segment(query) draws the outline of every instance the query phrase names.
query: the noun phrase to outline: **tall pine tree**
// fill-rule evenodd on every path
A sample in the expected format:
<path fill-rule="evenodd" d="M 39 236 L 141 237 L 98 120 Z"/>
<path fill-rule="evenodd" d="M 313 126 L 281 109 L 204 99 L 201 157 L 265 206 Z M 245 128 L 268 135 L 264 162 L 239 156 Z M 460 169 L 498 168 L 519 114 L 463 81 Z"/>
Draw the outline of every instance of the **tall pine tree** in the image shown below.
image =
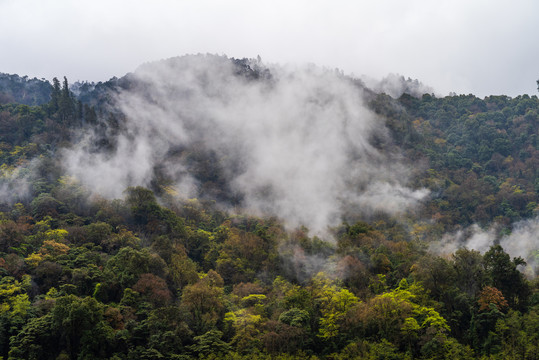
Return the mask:
<path fill-rule="evenodd" d="M 61 95 L 61 91 L 60 84 L 59 80 L 55 77 L 53 79 L 53 87 L 51 95 L 51 100 L 49 104 L 50 106 L 50 110 L 51 114 L 53 114 L 57 112 L 59 108 L 60 99 Z"/>
<path fill-rule="evenodd" d="M 71 95 L 68 84 L 68 80 L 65 76 L 64 79 L 63 86 L 60 95 L 58 112 L 62 123 L 67 124 L 73 121 L 75 116 L 75 102 Z"/>

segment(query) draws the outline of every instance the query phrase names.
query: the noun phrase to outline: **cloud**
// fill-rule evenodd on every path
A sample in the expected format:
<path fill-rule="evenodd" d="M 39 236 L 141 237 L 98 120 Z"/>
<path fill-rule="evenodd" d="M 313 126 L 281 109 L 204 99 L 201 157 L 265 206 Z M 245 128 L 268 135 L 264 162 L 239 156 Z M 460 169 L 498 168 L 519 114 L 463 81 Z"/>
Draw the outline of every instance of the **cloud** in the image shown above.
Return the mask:
<path fill-rule="evenodd" d="M 452 254 L 459 248 L 464 247 L 478 251 L 482 253 L 488 251 L 491 246 L 497 244 L 501 245 L 507 253 L 513 257 L 521 257 L 527 262 L 527 266 L 523 269 L 525 273 L 531 276 L 536 276 L 539 272 L 539 217 L 531 219 L 520 221 L 514 224 L 511 234 L 502 236 L 496 226 L 492 226 L 487 229 L 483 229 L 475 224 L 467 228 L 451 234 L 445 234 L 439 242 L 432 244 L 430 249 L 434 252 L 440 254 Z"/>
<path fill-rule="evenodd" d="M 424 94 L 433 94 L 436 92 L 432 87 L 425 85 L 418 80 L 406 79 L 402 75 L 390 74 L 380 80 L 376 80 L 365 76 L 361 77 L 365 84 L 374 91 L 378 93 L 385 93 L 396 99 L 405 93 L 420 98 Z"/>
<path fill-rule="evenodd" d="M 33 170 L 39 161 L 37 158 L 25 164 L 11 169 L 7 168 L 0 169 L 0 204 L 6 204 L 11 205 L 17 202 L 23 201 L 30 198 L 32 187 L 32 182 L 35 176 Z"/>
<path fill-rule="evenodd" d="M 503 237 L 500 241 L 500 245 L 510 254 L 514 257 L 521 256 L 528 264 L 525 270 L 527 274 L 538 276 L 539 272 L 539 217 L 522 221 L 515 223 L 511 234 Z"/>
<path fill-rule="evenodd" d="M 126 117 L 125 129 L 117 138 L 115 153 L 90 152 L 91 134 L 80 144 L 64 153 L 64 161 L 70 172 L 94 190 L 116 198 L 128 185 L 148 185 L 152 180 L 156 166 L 172 177 L 187 196 L 200 195 L 201 187 L 184 160 L 168 156 L 174 149 L 191 147 L 214 155 L 231 191 L 241 195 L 243 210 L 260 215 L 271 215 L 284 219 L 289 228 L 305 225 L 317 233 L 341 221 L 349 203 L 357 201 L 359 211 L 381 210 L 396 213 L 414 206 L 428 194 L 427 190 L 414 190 L 406 187 L 408 169 L 397 157 L 372 145 L 373 136 L 391 147 L 388 132 L 383 122 L 363 104 L 362 89 L 339 73 L 312 66 L 291 68 L 280 66 L 266 67 L 256 61 L 236 64 L 226 57 L 198 55 L 175 58 L 142 66 L 132 75 L 129 89 L 120 92 L 116 99 L 116 105 Z"/>
<path fill-rule="evenodd" d="M 445 255 L 452 254 L 461 247 L 464 247 L 482 252 L 482 253 L 486 252 L 493 243 L 496 238 L 496 228 L 492 226 L 489 230 L 484 230 L 476 224 L 474 224 L 467 228 L 458 230 L 452 233 L 447 233 L 443 235 L 439 242 L 431 243 L 430 250 L 436 253 Z"/>
<path fill-rule="evenodd" d="M 400 214 L 419 204 L 424 199 L 429 195 L 430 191 L 424 188 L 415 190 L 405 187 L 398 183 L 393 184 L 386 182 L 375 182 L 368 185 L 364 192 L 363 192 L 356 197 L 356 202 L 365 208 L 370 212 L 382 212 L 394 215 Z"/>

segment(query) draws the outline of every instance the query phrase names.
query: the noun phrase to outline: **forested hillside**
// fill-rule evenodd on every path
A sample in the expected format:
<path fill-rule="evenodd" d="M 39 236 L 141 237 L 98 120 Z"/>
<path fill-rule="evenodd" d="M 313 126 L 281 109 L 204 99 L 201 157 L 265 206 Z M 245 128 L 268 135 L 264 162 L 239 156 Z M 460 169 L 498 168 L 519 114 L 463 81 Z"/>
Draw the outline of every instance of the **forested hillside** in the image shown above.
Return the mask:
<path fill-rule="evenodd" d="M 539 143 L 539 100 L 536 95 L 476 97 L 472 95 L 446 96 L 403 94 L 396 98 L 369 89 L 359 80 L 323 68 L 293 69 L 266 66 L 262 61 L 197 54 L 143 65 L 131 74 L 102 83 L 69 84 L 66 78 L 49 83 L 0 73 L 0 359 L 535 359 L 539 358 Z"/>
<path fill-rule="evenodd" d="M 50 83 L 44 79 L 40 80 L 36 78 L 30 79 L 26 76 L 21 77 L 17 75 L 11 75 L 3 73 L 0 73 L 0 104 L 13 103 L 18 103 L 28 105 L 42 105 L 49 102 L 50 99 L 51 89 Z"/>

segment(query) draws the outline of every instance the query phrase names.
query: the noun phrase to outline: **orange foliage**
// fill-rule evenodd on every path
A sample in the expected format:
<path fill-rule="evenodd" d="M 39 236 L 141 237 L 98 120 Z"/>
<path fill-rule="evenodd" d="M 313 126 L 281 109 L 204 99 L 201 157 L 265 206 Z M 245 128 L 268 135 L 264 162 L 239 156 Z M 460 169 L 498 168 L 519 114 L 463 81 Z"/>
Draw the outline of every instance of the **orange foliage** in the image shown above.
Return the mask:
<path fill-rule="evenodd" d="M 508 307 L 508 304 L 503 295 L 501 291 L 494 287 L 486 286 L 482 290 L 479 297 L 478 303 L 480 306 L 480 311 L 488 310 L 490 307 L 490 303 L 496 306 L 499 311 Z"/>

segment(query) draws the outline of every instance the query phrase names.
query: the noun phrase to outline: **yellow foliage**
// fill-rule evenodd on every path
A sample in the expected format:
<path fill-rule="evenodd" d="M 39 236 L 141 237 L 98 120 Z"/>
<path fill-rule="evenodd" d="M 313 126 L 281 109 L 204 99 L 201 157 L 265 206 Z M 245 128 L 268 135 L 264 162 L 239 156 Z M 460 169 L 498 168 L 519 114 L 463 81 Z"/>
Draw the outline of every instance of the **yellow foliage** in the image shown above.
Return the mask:
<path fill-rule="evenodd" d="M 404 333 L 408 333 L 417 332 L 421 328 L 419 324 L 417 323 L 416 319 L 412 317 L 409 317 L 404 319 L 404 323 L 402 327 L 401 326 L 401 331 Z"/>
<path fill-rule="evenodd" d="M 30 302 L 26 292 L 30 287 L 31 276 L 25 274 L 22 278 L 21 282 L 9 277 L 3 279 L 3 282 L 0 286 L 0 313 L 4 313 L 10 311 L 10 316 L 21 317 L 25 316 L 30 306 Z"/>
<path fill-rule="evenodd" d="M 17 168 L 13 166 L 7 165 L 6 163 L 2 163 L 4 164 L 0 165 L 0 176 L 3 177 L 8 177 L 13 176 L 13 174 Z"/>
<path fill-rule="evenodd" d="M 59 296 L 59 294 L 56 288 L 55 287 L 51 287 L 47 293 L 46 292 L 45 298 L 46 300 L 50 300 L 55 298 Z"/>
<path fill-rule="evenodd" d="M 514 158 L 510 155 L 508 156 L 503 160 L 503 164 L 505 165 L 509 165 L 513 163 L 514 162 Z"/>
<path fill-rule="evenodd" d="M 59 177 L 58 181 L 61 185 L 65 185 L 69 186 L 74 185 L 79 185 L 80 183 L 75 177 L 67 175 L 66 175 Z"/>
<path fill-rule="evenodd" d="M 347 313 L 359 300 L 355 295 L 348 290 L 338 286 L 328 278 L 325 274 L 321 272 L 316 275 L 313 279 L 314 293 L 320 305 L 320 311 L 322 315 L 320 322 L 319 337 L 328 339 L 337 336 L 339 332 L 342 323 L 345 318 Z"/>
<path fill-rule="evenodd" d="M 24 294 L 20 294 L 15 296 L 12 301 L 11 308 L 12 306 L 11 314 L 9 314 L 13 317 L 25 317 L 31 305 L 28 295 L 25 292 Z"/>
<path fill-rule="evenodd" d="M 180 195 L 176 188 L 172 186 L 162 186 L 161 188 L 169 195 L 174 197 L 178 197 Z"/>
<path fill-rule="evenodd" d="M 237 328 L 245 328 L 250 326 L 255 327 L 262 322 L 262 316 L 260 315 L 256 315 L 252 314 L 246 309 L 241 309 L 237 311 L 236 311 L 234 315 L 234 326 Z"/>
<path fill-rule="evenodd" d="M 412 230 L 409 234 L 417 240 L 423 240 L 425 237 L 430 227 L 429 224 L 422 222 L 424 223 L 414 223 L 413 226 Z"/>
<path fill-rule="evenodd" d="M 438 331 L 449 331 L 450 329 L 446 321 L 434 308 L 420 305 L 416 303 L 415 298 L 424 291 L 422 287 L 416 283 L 409 285 L 405 279 L 402 279 L 397 289 L 377 296 L 371 300 L 372 306 L 378 311 L 380 315 L 391 319 L 395 319 L 409 313 L 410 309 L 414 315 L 414 318 L 419 326 L 417 330 L 421 329 L 432 328 Z M 405 317 L 403 326 L 407 326 L 407 330 L 411 330 L 412 323 L 409 316 Z"/>
<path fill-rule="evenodd" d="M 47 230 L 45 233 L 45 237 L 47 240 L 62 241 L 63 241 L 68 234 L 68 231 L 64 229 L 56 229 L 52 230 Z"/>
<path fill-rule="evenodd" d="M 43 258 L 42 255 L 34 252 L 24 259 L 27 264 L 32 267 L 37 267 L 42 260 L 43 262 Z"/>
<path fill-rule="evenodd" d="M 43 220 L 37 222 L 34 226 L 35 230 L 36 230 L 39 232 L 45 232 L 51 228 L 50 223 L 52 220 L 53 219 L 49 216 L 45 216 Z"/>
<path fill-rule="evenodd" d="M 435 144 L 440 145 L 445 145 L 447 141 L 444 139 L 440 138 L 436 138 L 434 141 Z"/>
<path fill-rule="evenodd" d="M 49 256 L 56 257 L 62 255 L 67 254 L 70 248 L 66 245 L 58 242 L 54 240 L 45 240 L 39 251 L 41 255 L 45 256 Z"/>

